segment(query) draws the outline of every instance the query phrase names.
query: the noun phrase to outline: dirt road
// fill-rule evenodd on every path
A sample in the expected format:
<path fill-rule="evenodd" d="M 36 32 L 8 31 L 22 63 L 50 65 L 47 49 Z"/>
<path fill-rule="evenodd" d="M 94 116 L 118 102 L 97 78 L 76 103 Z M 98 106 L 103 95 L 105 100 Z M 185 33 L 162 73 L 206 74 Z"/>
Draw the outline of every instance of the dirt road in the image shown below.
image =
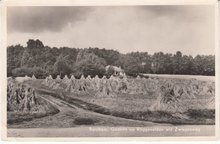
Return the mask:
<path fill-rule="evenodd" d="M 79 126 L 75 124 L 74 121 L 75 118 L 90 118 L 95 120 L 96 122 L 92 125 L 105 126 L 154 126 L 155 124 L 151 122 L 147 122 L 120 118 L 108 115 L 104 115 L 97 113 L 85 110 L 84 110 L 57 98 L 53 97 L 49 95 L 42 95 L 40 97 L 47 101 L 48 101 L 58 108 L 61 111 L 57 114 L 41 118 L 35 119 L 31 121 L 25 121 L 18 124 L 14 124 L 10 125 L 10 128 L 38 128 L 46 127 L 55 128 L 63 128 L 76 127 Z"/>

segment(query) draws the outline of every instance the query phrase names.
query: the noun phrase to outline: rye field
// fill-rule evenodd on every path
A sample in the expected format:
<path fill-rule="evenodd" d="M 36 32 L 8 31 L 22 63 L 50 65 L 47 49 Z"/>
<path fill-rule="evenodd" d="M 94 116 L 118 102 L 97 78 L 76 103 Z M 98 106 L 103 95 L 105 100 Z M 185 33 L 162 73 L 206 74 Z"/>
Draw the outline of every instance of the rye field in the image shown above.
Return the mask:
<path fill-rule="evenodd" d="M 184 125 L 215 125 L 215 86 L 214 77 L 186 76 L 184 77 L 172 76 L 151 75 L 146 77 L 139 77 L 133 78 L 124 76 L 120 78 L 111 76 L 110 78 L 103 77 L 99 78 L 98 76 L 91 78 L 90 76 L 86 77 L 83 76 L 78 80 L 74 76 L 70 77 L 65 76 L 62 80 L 58 75 L 55 79 L 49 76 L 45 79 L 39 79 L 27 77 L 8 78 L 7 101 L 7 122 L 9 128 L 46 127 L 73 127 L 93 125 L 98 126 L 139 126 L 159 124 Z M 61 119 L 63 123 L 59 123 Z"/>

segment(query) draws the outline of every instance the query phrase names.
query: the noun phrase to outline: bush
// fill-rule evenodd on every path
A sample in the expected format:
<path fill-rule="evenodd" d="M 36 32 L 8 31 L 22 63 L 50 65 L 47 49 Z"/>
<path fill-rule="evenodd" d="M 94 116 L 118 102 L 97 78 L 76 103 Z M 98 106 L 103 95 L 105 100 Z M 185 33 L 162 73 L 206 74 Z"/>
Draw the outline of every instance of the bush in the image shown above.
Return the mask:
<path fill-rule="evenodd" d="M 32 73 L 32 68 L 22 67 L 18 68 L 17 68 L 12 71 L 12 75 L 16 77 L 24 77 L 25 75 L 30 76 L 32 76 L 33 71 Z"/>
<path fill-rule="evenodd" d="M 36 78 L 40 79 L 45 78 L 46 74 L 46 71 L 39 67 L 34 67 L 32 70 L 32 74 L 35 75 Z"/>
<path fill-rule="evenodd" d="M 101 77 L 105 74 L 105 69 L 103 65 L 99 65 L 95 63 L 93 63 L 89 61 L 80 61 L 82 62 L 78 62 L 75 66 L 74 69 L 74 73 L 73 73 L 76 78 L 80 78 L 82 74 L 83 75 L 86 76 L 90 75 L 91 77 L 95 77 L 97 74 L 100 78 Z"/>
<path fill-rule="evenodd" d="M 45 78 L 46 74 L 46 71 L 39 67 L 30 68 L 28 67 L 19 67 L 21 68 L 17 68 L 12 71 L 12 76 L 17 77 L 22 77 L 27 76 L 25 75 L 32 77 L 30 76 L 35 75 L 36 78 Z"/>

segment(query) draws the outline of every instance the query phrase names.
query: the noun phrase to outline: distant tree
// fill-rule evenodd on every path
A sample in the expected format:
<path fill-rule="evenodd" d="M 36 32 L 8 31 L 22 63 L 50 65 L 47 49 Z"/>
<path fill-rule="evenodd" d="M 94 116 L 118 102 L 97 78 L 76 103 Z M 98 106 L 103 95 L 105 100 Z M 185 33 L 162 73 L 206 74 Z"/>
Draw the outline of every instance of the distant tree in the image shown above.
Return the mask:
<path fill-rule="evenodd" d="M 106 70 L 105 74 L 109 77 L 114 74 L 115 70 L 113 66 L 108 66 L 110 67 Z"/>
<path fill-rule="evenodd" d="M 182 59 L 182 53 L 179 51 L 177 51 L 175 55 L 173 57 L 173 73 L 176 74 L 182 74 L 183 73 L 182 70 L 183 72 L 183 67 L 182 62 L 183 64 Z"/>
<path fill-rule="evenodd" d="M 198 55 L 194 58 L 193 63 L 193 71 L 194 73 L 192 74 L 201 75 L 215 75 L 215 60 L 214 56 L 206 56 L 202 55 Z"/>
<path fill-rule="evenodd" d="M 166 72 L 166 63 L 165 59 L 166 57 L 163 52 L 157 52 L 159 53 L 154 53 L 154 55 L 152 57 L 152 63 L 151 67 L 152 66 L 151 68 L 153 72 L 154 73 L 158 74 L 162 74 Z"/>
<path fill-rule="evenodd" d="M 91 75 L 89 76 L 93 77 L 97 75 L 101 77 L 105 74 L 105 71 L 104 66 L 100 66 L 96 64 L 91 62 L 92 61 L 88 61 L 84 60 L 86 61 L 81 61 L 77 63 L 76 62 L 75 68 L 74 75 L 79 78 L 80 77 L 83 75 L 86 76 Z"/>
<path fill-rule="evenodd" d="M 215 57 L 210 55 L 208 56 L 204 56 L 204 62 L 205 60 L 204 64 L 205 62 L 204 66 L 204 70 L 203 74 L 206 75 L 215 75 Z"/>
<path fill-rule="evenodd" d="M 16 68 L 21 67 L 21 61 L 24 50 L 24 47 L 20 45 L 14 45 L 16 46 L 11 46 L 7 47 L 7 76 L 12 76 L 12 70 Z"/>
<path fill-rule="evenodd" d="M 59 49 L 61 55 L 65 56 L 66 58 L 67 59 L 69 60 L 67 61 L 69 65 L 73 66 L 76 61 L 78 52 L 78 50 L 74 48 L 63 47 Z"/>
<path fill-rule="evenodd" d="M 118 66 L 117 63 L 120 58 L 120 53 L 118 51 L 112 50 L 108 50 L 104 48 L 102 49 L 97 48 L 93 48 L 89 47 L 90 48 L 86 49 L 87 51 L 93 53 L 99 57 L 105 59 L 106 63 L 106 65 L 113 65 Z"/>
<path fill-rule="evenodd" d="M 97 75 L 102 76 L 105 74 L 105 69 L 106 63 L 104 59 L 99 57 L 93 53 L 90 52 L 86 50 L 82 50 L 78 53 L 76 62 L 74 68 L 74 75 L 78 77 L 80 77 L 82 75 L 89 76 L 87 75 L 93 76 Z"/>
<path fill-rule="evenodd" d="M 21 62 L 21 66 L 26 67 L 36 67 L 34 66 L 40 67 L 44 66 L 44 62 L 45 64 L 47 60 L 47 56 L 46 58 L 45 54 L 48 49 L 48 48 L 46 49 L 43 44 L 40 40 L 34 40 L 30 39 L 27 43 L 27 48 L 25 48 L 22 56 Z"/>
<path fill-rule="evenodd" d="M 137 57 L 130 56 L 132 55 L 127 55 L 125 58 L 124 64 L 123 66 L 124 70 L 127 75 L 136 77 L 140 72 L 141 70 L 141 62 L 140 64 Z"/>
<path fill-rule="evenodd" d="M 193 74 L 193 57 L 192 56 L 188 56 L 184 55 L 182 58 L 181 66 L 182 64 L 181 74 L 185 74 L 189 75 Z"/>
<path fill-rule="evenodd" d="M 38 40 L 29 39 L 27 43 L 27 48 L 44 48 L 44 46 L 43 44 L 40 40 L 36 39 Z"/>
<path fill-rule="evenodd" d="M 29 67 L 33 67 L 34 65 L 34 61 L 32 56 L 25 48 L 25 52 L 24 50 L 21 60 L 21 66 L 22 66 L 25 67 L 23 66 Z"/>
<path fill-rule="evenodd" d="M 35 67 L 33 68 L 32 69 L 32 75 L 35 75 L 36 78 L 41 79 L 46 78 L 46 74 L 47 75 L 45 70 L 39 67 Z"/>
<path fill-rule="evenodd" d="M 73 72 L 72 71 L 72 70 L 68 64 L 67 59 L 62 55 L 60 55 L 56 60 L 55 64 L 54 65 L 54 74 L 60 75 L 62 78 L 64 75 L 68 75 Z"/>
<path fill-rule="evenodd" d="M 117 51 L 113 50 L 94 48 L 88 48 L 80 49 L 64 47 L 59 48 L 46 46 L 40 40 L 36 40 L 30 39 L 27 43 L 27 48 L 20 45 L 10 46 L 7 47 L 7 76 L 11 76 L 12 74 L 21 75 L 25 73 L 30 74 L 37 73 L 40 77 L 44 77 L 51 74 L 51 75 L 62 74 L 62 75 L 72 73 L 77 74 L 81 76 L 82 74 L 87 75 L 89 74 L 94 75 L 99 74 L 97 75 L 101 76 L 105 74 L 105 67 L 108 65 L 112 65 L 120 67 L 129 75 L 135 76 L 141 73 L 171 74 L 181 74 L 204 75 L 215 75 L 215 55 L 198 55 L 195 57 L 184 55 L 178 50 L 174 55 L 168 53 L 158 52 L 151 55 L 146 52 L 133 52 L 125 54 L 122 54 Z M 111 72 L 106 72 L 106 74 L 110 74 Z"/>
<path fill-rule="evenodd" d="M 150 73 L 151 71 L 151 66 L 152 60 L 150 55 L 146 52 L 134 52 L 126 54 L 129 55 L 133 57 L 135 57 L 136 60 L 139 66 L 139 73 Z"/>

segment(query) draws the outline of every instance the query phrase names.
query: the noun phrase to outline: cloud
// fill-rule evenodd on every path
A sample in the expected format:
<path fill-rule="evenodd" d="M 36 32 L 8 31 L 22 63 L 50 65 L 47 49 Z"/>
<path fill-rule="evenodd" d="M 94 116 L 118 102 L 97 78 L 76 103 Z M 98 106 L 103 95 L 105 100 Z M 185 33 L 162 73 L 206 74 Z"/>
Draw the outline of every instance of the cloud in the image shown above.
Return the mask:
<path fill-rule="evenodd" d="M 151 18 L 158 18 L 167 16 L 173 19 L 178 20 L 192 22 L 200 22 L 205 21 L 210 17 L 210 13 L 208 12 L 214 12 L 214 6 L 206 5 L 188 5 L 190 6 L 184 5 L 173 5 L 161 6 L 157 6 L 153 5 L 155 6 L 151 6 L 145 7 L 147 6 L 141 6 L 139 10 L 143 12 L 141 13 L 151 13 Z"/>
<path fill-rule="evenodd" d="M 91 10 L 91 8 L 89 7 L 59 7 L 39 7 L 35 6 L 37 7 L 8 7 L 7 14 L 8 32 L 21 31 L 19 32 L 36 33 L 46 31 L 52 31 L 56 32 L 62 30 L 64 27 L 70 23 L 72 24 L 76 24 L 78 22 L 85 20 L 87 15 Z"/>
<path fill-rule="evenodd" d="M 39 20 L 34 24 L 24 22 L 18 18 L 16 18 L 21 24 L 16 25 L 16 20 L 13 26 L 13 33 L 8 33 L 8 45 L 17 44 L 25 45 L 28 39 L 39 39 L 43 41 L 45 45 L 60 47 L 64 46 L 81 48 L 90 47 L 108 48 L 117 50 L 123 53 L 127 53 L 133 51 L 145 51 L 152 53 L 161 51 L 165 52 L 174 53 L 179 50 L 185 54 L 197 55 L 195 54 L 214 54 L 214 12 L 212 6 L 198 6 L 190 5 L 188 6 L 112 6 L 106 7 L 102 6 L 90 7 L 69 7 L 71 10 L 52 8 L 49 13 L 48 10 L 44 17 L 41 11 L 37 13 L 35 8 L 32 13 L 29 9 L 28 20 L 34 21 L 36 15 L 40 15 Z M 51 21 L 56 21 L 54 25 L 51 25 Z M 49 17 L 48 19 L 42 20 L 40 20 L 45 17 Z M 25 22 L 24 16 L 20 16 Z M 24 10 L 22 7 L 20 11 Z M 18 26 L 21 25 L 22 29 Z"/>
<path fill-rule="evenodd" d="M 139 20 L 151 21 L 158 18 L 167 16 L 171 18 L 177 20 L 194 22 L 192 21 L 200 21 L 204 19 L 204 17 L 209 17 L 209 15 L 205 15 L 207 14 L 202 11 L 212 7 L 208 6 L 172 6 L 168 5 L 169 6 L 124 6 L 94 7 L 96 6 L 90 7 L 86 6 L 66 7 L 44 7 L 40 6 L 30 7 L 8 7 L 7 15 L 8 28 L 8 32 L 14 32 L 14 31 L 30 33 L 37 33 L 47 31 L 57 32 L 62 30 L 66 26 L 69 24 L 74 25 L 78 23 L 86 20 L 93 11 L 101 10 L 104 11 L 113 11 L 118 14 L 121 14 L 118 12 L 131 11 L 137 13 L 136 17 L 139 17 Z"/>

